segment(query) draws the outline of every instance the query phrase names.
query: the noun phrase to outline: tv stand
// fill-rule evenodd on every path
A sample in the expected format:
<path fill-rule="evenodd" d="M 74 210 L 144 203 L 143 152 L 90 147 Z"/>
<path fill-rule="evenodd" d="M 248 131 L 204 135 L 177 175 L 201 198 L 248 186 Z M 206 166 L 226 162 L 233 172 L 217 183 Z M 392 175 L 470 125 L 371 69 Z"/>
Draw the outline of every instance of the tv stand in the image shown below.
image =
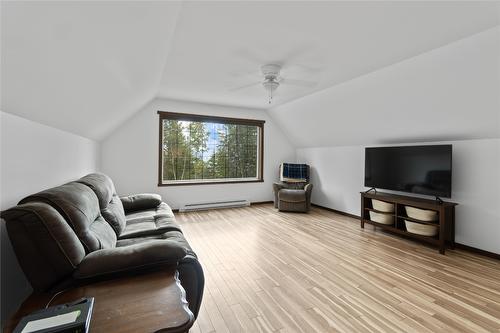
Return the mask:
<path fill-rule="evenodd" d="M 370 193 L 371 191 L 375 191 L 374 192 L 376 195 L 377 191 L 375 187 L 373 187 L 364 192 L 365 193 Z"/>
<path fill-rule="evenodd" d="M 360 192 L 361 196 L 361 211 L 360 218 L 361 228 L 364 228 L 365 223 L 369 224 L 395 234 L 432 244 L 439 248 L 439 253 L 444 254 L 447 243 L 454 249 L 455 227 L 455 209 L 456 203 L 443 201 L 438 197 L 434 200 L 425 199 L 379 192 Z M 433 225 L 438 227 L 438 234 L 435 236 L 425 236 L 408 232 L 406 228 L 405 220 L 422 224 Z M 437 211 L 438 219 L 435 221 L 423 221 L 408 217 L 406 213 L 405 206 L 409 206 L 421 209 Z M 394 212 L 390 213 L 377 211 L 373 208 L 371 199 L 383 201 L 394 205 Z M 392 215 L 393 223 L 389 225 L 380 223 L 370 220 L 370 211 L 383 214 Z"/>

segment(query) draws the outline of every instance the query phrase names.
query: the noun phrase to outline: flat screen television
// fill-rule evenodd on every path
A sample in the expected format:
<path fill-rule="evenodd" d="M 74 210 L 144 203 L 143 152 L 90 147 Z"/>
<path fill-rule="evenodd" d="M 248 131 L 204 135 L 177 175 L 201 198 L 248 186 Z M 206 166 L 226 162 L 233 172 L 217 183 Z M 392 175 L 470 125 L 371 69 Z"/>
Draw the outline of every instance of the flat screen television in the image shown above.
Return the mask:
<path fill-rule="evenodd" d="M 425 145 L 423 146 L 374 147 L 365 148 L 365 179 L 364 183 L 366 187 L 376 188 L 442 197 L 451 198 L 452 152 L 452 145 Z"/>

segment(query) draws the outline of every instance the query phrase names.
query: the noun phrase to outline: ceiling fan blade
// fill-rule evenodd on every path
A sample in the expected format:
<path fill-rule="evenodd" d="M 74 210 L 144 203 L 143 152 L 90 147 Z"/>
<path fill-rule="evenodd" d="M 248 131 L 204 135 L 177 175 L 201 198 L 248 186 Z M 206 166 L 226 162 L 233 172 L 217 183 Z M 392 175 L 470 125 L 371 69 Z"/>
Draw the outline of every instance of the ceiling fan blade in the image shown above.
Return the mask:
<path fill-rule="evenodd" d="M 229 89 L 229 91 L 233 92 L 246 89 L 251 87 L 254 86 L 262 84 L 259 82 L 255 82 L 241 86 Z"/>
<path fill-rule="evenodd" d="M 290 64 L 296 63 L 297 59 L 301 59 L 307 56 L 311 51 L 314 47 L 315 46 L 308 43 L 304 43 L 304 44 L 298 46 L 290 50 L 284 56 L 283 60 L 285 61 L 284 65 L 287 66 Z"/>
<path fill-rule="evenodd" d="M 244 48 L 241 48 L 234 50 L 234 54 L 238 57 L 247 61 L 254 64 L 258 65 L 262 64 L 263 60 L 260 56 L 250 49 Z"/>
<path fill-rule="evenodd" d="M 260 71 L 261 70 L 255 70 L 253 71 L 233 71 L 228 74 L 232 76 L 233 77 L 251 77 L 260 78 L 262 75 Z"/>
<path fill-rule="evenodd" d="M 280 83 L 283 83 L 289 85 L 293 85 L 305 87 L 313 87 L 317 85 L 317 82 L 302 80 L 295 79 L 283 78 Z"/>
<path fill-rule="evenodd" d="M 296 68 L 300 70 L 301 71 L 310 72 L 308 73 L 314 74 L 322 72 L 324 68 L 322 67 L 314 67 L 298 63 L 294 63 L 287 66 L 287 68 Z"/>

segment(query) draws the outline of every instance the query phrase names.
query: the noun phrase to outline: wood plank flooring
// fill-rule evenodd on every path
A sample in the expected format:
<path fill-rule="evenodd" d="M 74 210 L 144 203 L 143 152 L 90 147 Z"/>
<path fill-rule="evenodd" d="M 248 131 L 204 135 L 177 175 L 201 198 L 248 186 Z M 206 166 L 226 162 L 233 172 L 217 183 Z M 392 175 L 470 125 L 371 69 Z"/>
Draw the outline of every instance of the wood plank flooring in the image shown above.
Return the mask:
<path fill-rule="evenodd" d="M 199 316 L 191 332 L 500 332 L 500 261 L 459 250 L 447 250 L 445 257 L 434 248 L 388 234 L 368 226 L 362 231 L 357 220 L 317 208 L 309 214 L 279 213 L 269 204 L 241 208 L 176 214 L 186 236 L 202 263 L 206 277 L 205 294 Z"/>

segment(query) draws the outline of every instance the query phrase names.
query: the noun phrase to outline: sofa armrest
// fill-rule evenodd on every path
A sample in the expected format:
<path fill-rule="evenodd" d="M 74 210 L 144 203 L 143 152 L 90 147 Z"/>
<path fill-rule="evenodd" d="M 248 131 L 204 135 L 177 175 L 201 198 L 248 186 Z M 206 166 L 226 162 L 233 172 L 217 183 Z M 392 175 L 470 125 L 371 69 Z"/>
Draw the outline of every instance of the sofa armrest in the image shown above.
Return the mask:
<path fill-rule="evenodd" d="M 99 250 L 93 252 L 87 255 L 82 261 L 73 275 L 77 279 L 83 279 L 106 275 L 115 273 L 140 270 L 151 266 L 172 265 L 176 265 L 187 253 L 187 249 L 176 241 L 162 240 L 152 240 L 150 242 L 115 248 Z"/>
<path fill-rule="evenodd" d="M 306 193 L 306 201 L 307 209 L 308 211 L 311 207 L 311 197 L 313 186 L 313 184 L 309 183 L 304 187 L 304 189 Z"/>
<path fill-rule="evenodd" d="M 190 309 L 197 318 L 202 301 L 205 281 L 202 267 L 195 255 L 188 254 L 178 262 L 177 269 L 181 283 L 186 292 L 186 298 L 189 304 Z"/>
<path fill-rule="evenodd" d="M 280 190 L 286 188 L 284 183 L 275 183 L 277 182 L 273 183 L 274 202 L 274 207 L 277 208 L 278 208 L 278 194 Z"/>
<path fill-rule="evenodd" d="M 121 197 L 120 198 L 122 202 L 125 212 L 128 212 L 148 209 L 152 209 L 157 207 L 161 204 L 162 200 L 161 195 L 155 194 L 144 193 L 142 194 L 137 194 Z"/>

